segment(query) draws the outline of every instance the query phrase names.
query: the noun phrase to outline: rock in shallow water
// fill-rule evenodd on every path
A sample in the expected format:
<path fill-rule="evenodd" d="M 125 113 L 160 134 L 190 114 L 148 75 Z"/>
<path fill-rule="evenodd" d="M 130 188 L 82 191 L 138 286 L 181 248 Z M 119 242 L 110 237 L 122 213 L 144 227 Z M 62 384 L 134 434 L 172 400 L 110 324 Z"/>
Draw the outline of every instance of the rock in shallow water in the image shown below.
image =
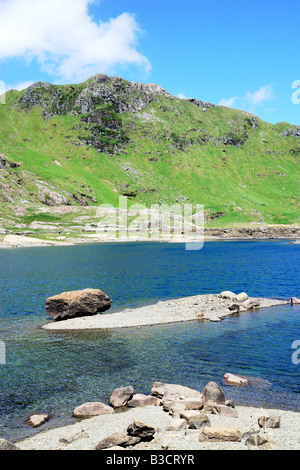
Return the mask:
<path fill-rule="evenodd" d="M 93 315 L 106 311 L 111 307 L 112 301 L 105 293 L 98 289 L 88 289 L 84 289 L 84 290 L 65 292 L 46 299 L 46 313 L 55 320 L 63 320 L 77 317 Z"/>

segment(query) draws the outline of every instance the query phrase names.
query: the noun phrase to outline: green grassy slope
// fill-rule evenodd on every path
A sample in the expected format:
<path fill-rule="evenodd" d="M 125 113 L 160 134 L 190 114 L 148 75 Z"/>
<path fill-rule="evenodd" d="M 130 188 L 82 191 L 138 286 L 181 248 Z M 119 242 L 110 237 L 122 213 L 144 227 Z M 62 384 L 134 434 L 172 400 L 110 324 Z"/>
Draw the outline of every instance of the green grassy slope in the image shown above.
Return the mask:
<path fill-rule="evenodd" d="M 231 226 L 248 225 L 253 222 L 272 224 L 291 224 L 299 222 L 299 169 L 300 139 L 297 127 L 284 123 L 271 125 L 246 112 L 182 100 L 165 93 L 155 91 L 117 79 L 107 77 L 104 84 L 93 78 L 81 85 L 65 86 L 40 86 L 20 92 L 12 91 L 6 94 L 6 105 L 0 105 L 0 153 L 7 162 L 0 170 L 0 193 L 2 225 L 7 225 L 12 213 L 16 214 L 15 206 L 27 207 L 17 219 L 26 225 L 32 213 L 39 212 L 39 208 L 59 204 L 96 206 L 105 202 L 117 206 L 119 194 L 128 195 L 132 203 L 142 203 L 148 206 L 155 203 L 191 203 L 205 204 L 207 226 Z M 11 168 L 11 162 L 21 163 L 17 168 Z"/>

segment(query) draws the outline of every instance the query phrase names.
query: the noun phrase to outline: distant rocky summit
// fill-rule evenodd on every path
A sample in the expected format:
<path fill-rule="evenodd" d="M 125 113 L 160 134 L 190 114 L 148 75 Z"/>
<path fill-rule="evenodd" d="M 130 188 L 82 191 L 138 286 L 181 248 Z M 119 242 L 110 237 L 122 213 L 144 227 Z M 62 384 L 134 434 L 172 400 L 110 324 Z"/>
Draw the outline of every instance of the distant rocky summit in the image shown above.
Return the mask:
<path fill-rule="evenodd" d="M 98 289 L 84 289 L 84 290 L 65 292 L 46 299 L 46 313 L 55 320 L 64 320 L 77 317 L 93 315 L 108 310 L 111 306 L 112 300 L 104 293 Z"/>

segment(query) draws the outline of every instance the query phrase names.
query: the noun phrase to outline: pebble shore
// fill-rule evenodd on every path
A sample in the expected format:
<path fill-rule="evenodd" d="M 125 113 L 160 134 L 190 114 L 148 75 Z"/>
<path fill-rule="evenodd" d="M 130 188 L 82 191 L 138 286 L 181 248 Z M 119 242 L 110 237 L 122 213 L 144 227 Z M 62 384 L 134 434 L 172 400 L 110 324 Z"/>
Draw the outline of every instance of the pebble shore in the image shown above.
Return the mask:
<path fill-rule="evenodd" d="M 89 418 L 75 424 L 45 431 L 15 444 L 22 450 L 91 450 L 103 439 L 116 432 L 123 432 L 133 421 L 138 420 L 156 428 L 156 432 L 152 441 L 138 443 L 132 450 L 246 450 L 255 450 L 264 448 L 268 450 L 300 450 L 299 430 L 300 426 L 300 414 L 296 412 L 237 406 L 238 418 L 215 415 L 208 415 L 212 426 L 219 425 L 229 425 L 238 428 L 243 436 L 241 442 L 199 442 L 200 430 L 166 431 L 173 418 L 168 413 L 164 411 L 162 406 L 149 406 L 141 408 L 133 408 L 126 412 Z M 281 426 L 277 429 L 262 429 L 259 433 L 266 437 L 269 441 L 267 446 L 254 447 L 245 444 L 246 438 L 245 433 L 259 431 L 257 419 L 261 416 L 268 416 L 275 414 L 281 417 Z M 60 439 L 79 431 L 84 431 L 85 436 L 68 445 L 61 443 Z"/>
<path fill-rule="evenodd" d="M 220 321 L 227 316 L 234 313 L 228 309 L 233 304 L 233 300 L 224 299 L 216 294 L 207 294 L 165 301 L 160 301 L 156 304 L 132 309 L 126 309 L 119 312 L 82 317 L 55 322 L 48 323 L 42 327 L 45 329 L 55 331 L 62 330 L 108 329 L 132 327 L 200 320 L 216 321 Z M 249 301 L 259 302 L 261 308 L 272 307 L 272 306 L 288 304 L 290 302 L 274 299 L 270 299 L 254 298 L 250 297 Z M 243 312 L 249 311 L 244 308 Z"/>

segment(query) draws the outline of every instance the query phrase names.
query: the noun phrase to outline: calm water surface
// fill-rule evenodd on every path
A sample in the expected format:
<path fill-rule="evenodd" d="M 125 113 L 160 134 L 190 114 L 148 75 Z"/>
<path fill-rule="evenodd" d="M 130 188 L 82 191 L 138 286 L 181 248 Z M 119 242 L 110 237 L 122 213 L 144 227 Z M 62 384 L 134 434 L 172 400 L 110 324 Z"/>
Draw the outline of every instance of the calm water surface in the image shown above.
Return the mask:
<path fill-rule="evenodd" d="M 300 411 L 300 365 L 292 364 L 292 342 L 300 339 L 300 307 L 283 306 L 259 310 L 233 318 L 228 318 L 219 323 L 197 322 L 109 331 L 100 331 L 57 333 L 40 329 L 41 325 L 51 321 L 45 312 L 45 298 L 61 292 L 89 287 L 102 289 L 114 300 L 111 312 L 125 307 L 142 305 L 160 300 L 207 293 L 218 293 L 223 290 L 245 291 L 252 296 L 284 298 L 300 296 L 299 283 L 300 246 L 286 241 L 207 242 L 201 251 L 185 251 L 185 245 L 158 243 L 85 245 L 81 246 L 30 248 L 0 251 L 0 340 L 6 343 L 6 365 L 0 365 L 0 437 L 16 440 L 36 432 L 24 424 L 29 415 L 36 412 L 48 412 L 54 417 L 45 427 L 74 422 L 71 413 L 76 406 L 88 401 L 107 401 L 113 388 L 132 384 L 139 393 L 149 393 L 153 380 L 178 383 L 202 390 L 208 381 L 213 380 L 222 385 L 223 373 L 230 372 L 261 378 L 270 383 L 266 388 L 263 384 L 257 388 L 234 388 L 223 386 L 227 396 L 239 404 L 275 407 Z"/>

